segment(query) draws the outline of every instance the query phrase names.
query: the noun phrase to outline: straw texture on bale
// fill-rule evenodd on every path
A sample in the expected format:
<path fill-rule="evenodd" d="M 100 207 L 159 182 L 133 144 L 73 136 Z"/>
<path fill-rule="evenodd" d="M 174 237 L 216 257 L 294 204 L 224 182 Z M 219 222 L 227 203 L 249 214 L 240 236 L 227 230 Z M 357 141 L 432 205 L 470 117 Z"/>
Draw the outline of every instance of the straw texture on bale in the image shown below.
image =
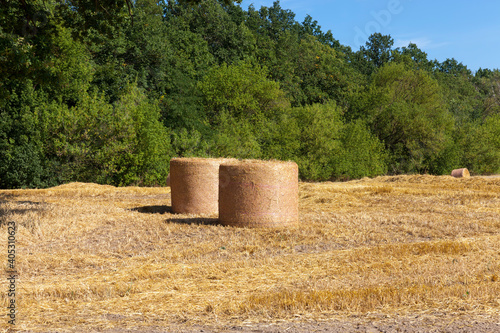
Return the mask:
<path fill-rule="evenodd" d="M 190 158 L 173 158 L 170 162 L 170 181 L 172 209 L 173 213 L 186 214 L 202 214 L 213 215 L 218 213 L 218 197 L 219 165 L 223 162 L 231 159 Z"/>
<path fill-rule="evenodd" d="M 291 162 L 249 160 L 221 163 L 219 175 L 219 222 L 224 225 L 247 227 L 277 227 L 294 225 L 298 224 L 298 167 L 296 163 Z"/>
<path fill-rule="evenodd" d="M 459 169 L 456 169 L 452 171 L 451 176 L 455 177 L 456 178 L 466 178 L 470 177 L 470 174 L 467 168 L 463 168 Z"/>

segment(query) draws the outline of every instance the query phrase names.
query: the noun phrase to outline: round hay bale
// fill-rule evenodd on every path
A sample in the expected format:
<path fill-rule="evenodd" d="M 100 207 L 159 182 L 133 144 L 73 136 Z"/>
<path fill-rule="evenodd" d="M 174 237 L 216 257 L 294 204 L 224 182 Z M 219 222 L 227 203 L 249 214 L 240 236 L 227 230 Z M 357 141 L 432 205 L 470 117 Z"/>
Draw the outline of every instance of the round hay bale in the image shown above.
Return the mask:
<path fill-rule="evenodd" d="M 463 168 L 459 169 L 456 169 L 452 171 L 451 176 L 455 177 L 456 178 L 469 178 L 470 176 L 470 174 L 467 168 Z"/>
<path fill-rule="evenodd" d="M 173 158 L 170 162 L 170 181 L 172 209 L 173 213 L 186 214 L 202 214 L 213 215 L 218 213 L 218 202 L 219 164 L 229 159 L 197 158 Z"/>
<path fill-rule="evenodd" d="M 298 167 L 296 163 L 292 162 L 247 160 L 228 162 L 220 165 L 219 180 L 219 222 L 223 225 L 246 227 L 277 227 L 294 225 L 299 223 L 298 210 Z"/>

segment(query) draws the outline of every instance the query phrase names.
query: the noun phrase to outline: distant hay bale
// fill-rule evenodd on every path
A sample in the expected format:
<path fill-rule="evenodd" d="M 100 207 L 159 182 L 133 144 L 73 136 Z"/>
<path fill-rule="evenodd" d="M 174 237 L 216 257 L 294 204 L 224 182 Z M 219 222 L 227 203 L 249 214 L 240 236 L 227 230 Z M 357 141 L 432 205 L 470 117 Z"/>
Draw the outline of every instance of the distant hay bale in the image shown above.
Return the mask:
<path fill-rule="evenodd" d="M 173 158 L 170 162 L 170 179 L 172 210 L 174 213 L 185 214 L 202 214 L 213 215 L 218 213 L 218 202 L 219 164 L 230 159 L 195 158 Z"/>
<path fill-rule="evenodd" d="M 170 187 L 170 172 L 167 176 L 166 182 L 166 186 L 169 187 Z"/>
<path fill-rule="evenodd" d="M 455 177 L 456 178 L 469 178 L 470 176 L 470 174 L 467 168 L 463 168 L 459 169 L 456 169 L 452 171 L 451 176 Z"/>
<path fill-rule="evenodd" d="M 219 180 L 219 222 L 224 225 L 247 227 L 278 227 L 298 224 L 298 167 L 296 163 L 292 162 L 247 160 L 224 163 L 220 165 Z"/>

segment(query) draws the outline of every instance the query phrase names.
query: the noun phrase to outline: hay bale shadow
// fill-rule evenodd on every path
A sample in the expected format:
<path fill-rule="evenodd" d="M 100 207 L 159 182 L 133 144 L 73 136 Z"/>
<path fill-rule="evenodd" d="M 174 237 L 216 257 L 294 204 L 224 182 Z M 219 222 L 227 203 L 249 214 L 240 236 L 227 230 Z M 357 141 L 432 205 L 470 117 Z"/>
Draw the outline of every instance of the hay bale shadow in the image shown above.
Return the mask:
<path fill-rule="evenodd" d="M 0 196 L 0 226 L 6 225 L 9 220 L 10 222 L 10 216 L 15 214 L 19 215 L 23 215 L 27 214 L 31 212 L 43 212 L 49 207 L 45 202 L 27 201 L 20 201 L 4 200 Z M 25 227 L 29 226 L 24 222 L 20 223 Z"/>
<path fill-rule="evenodd" d="M 154 214 L 161 214 L 172 213 L 172 207 L 170 206 L 158 205 L 154 205 L 152 206 L 145 206 L 132 208 L 129 210 L 134 211 L 136 211 L 141 213 Z"/>
<path fill-rule="evenodd" d="M 171 218 L 166 220 L 167 223 L 190 224 L 207 225 L 220 225 L 219 220 L 218 218 L 208 218 L 196 217 L 194 218 Z"/>
<path fill-rule="evenodd" d="M 178 217 L 174 218 L 170 218 L 166 220 L 167 223 L 188 224 L 211 225 L 218 225 L 219 223 L 218 218 L 200 217 Z M 171 206 L 159 205 L 154 205 L 152 206 L 145 206 L 137 207 L 129 209 L 131 211 L 135 211 L 140 213 L 151 214 L 174 214 Z"/>

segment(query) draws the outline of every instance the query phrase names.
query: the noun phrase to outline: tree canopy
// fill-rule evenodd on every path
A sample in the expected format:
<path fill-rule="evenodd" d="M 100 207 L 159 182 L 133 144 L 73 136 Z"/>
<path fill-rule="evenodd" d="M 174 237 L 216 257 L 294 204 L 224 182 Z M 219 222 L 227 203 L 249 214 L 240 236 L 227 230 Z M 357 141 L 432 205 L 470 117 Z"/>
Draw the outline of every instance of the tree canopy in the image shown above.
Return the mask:
<path fill-rule="evenodd" d="M 271 6 L 242 8 L 237 1 L 221 0 L 68 0 L 0 1 L 0 188 L 47 187 L 70 181 L 81 181 L 121 185 L 163 185 L 169 170 L 168 159 L 174 156 L 223 156 L 294 160 L 300 165 L 300 177 L 311 180 L 344 179 L 390 174 L 422 172 L 447 175 L 453 168 L 466 167 L 474 174 L 500 172 L 500 72 L 496 69 L 481 69 L 474 73 L 455 59 L 433 60 L 414 43 L 397 49 L 391 36 L 374 33 L 358 51 L 341 44 L 331 31 L 325 31 L 310 15 L 299 23 L 292 11 L 282 7 L 278 0 Z"/>

